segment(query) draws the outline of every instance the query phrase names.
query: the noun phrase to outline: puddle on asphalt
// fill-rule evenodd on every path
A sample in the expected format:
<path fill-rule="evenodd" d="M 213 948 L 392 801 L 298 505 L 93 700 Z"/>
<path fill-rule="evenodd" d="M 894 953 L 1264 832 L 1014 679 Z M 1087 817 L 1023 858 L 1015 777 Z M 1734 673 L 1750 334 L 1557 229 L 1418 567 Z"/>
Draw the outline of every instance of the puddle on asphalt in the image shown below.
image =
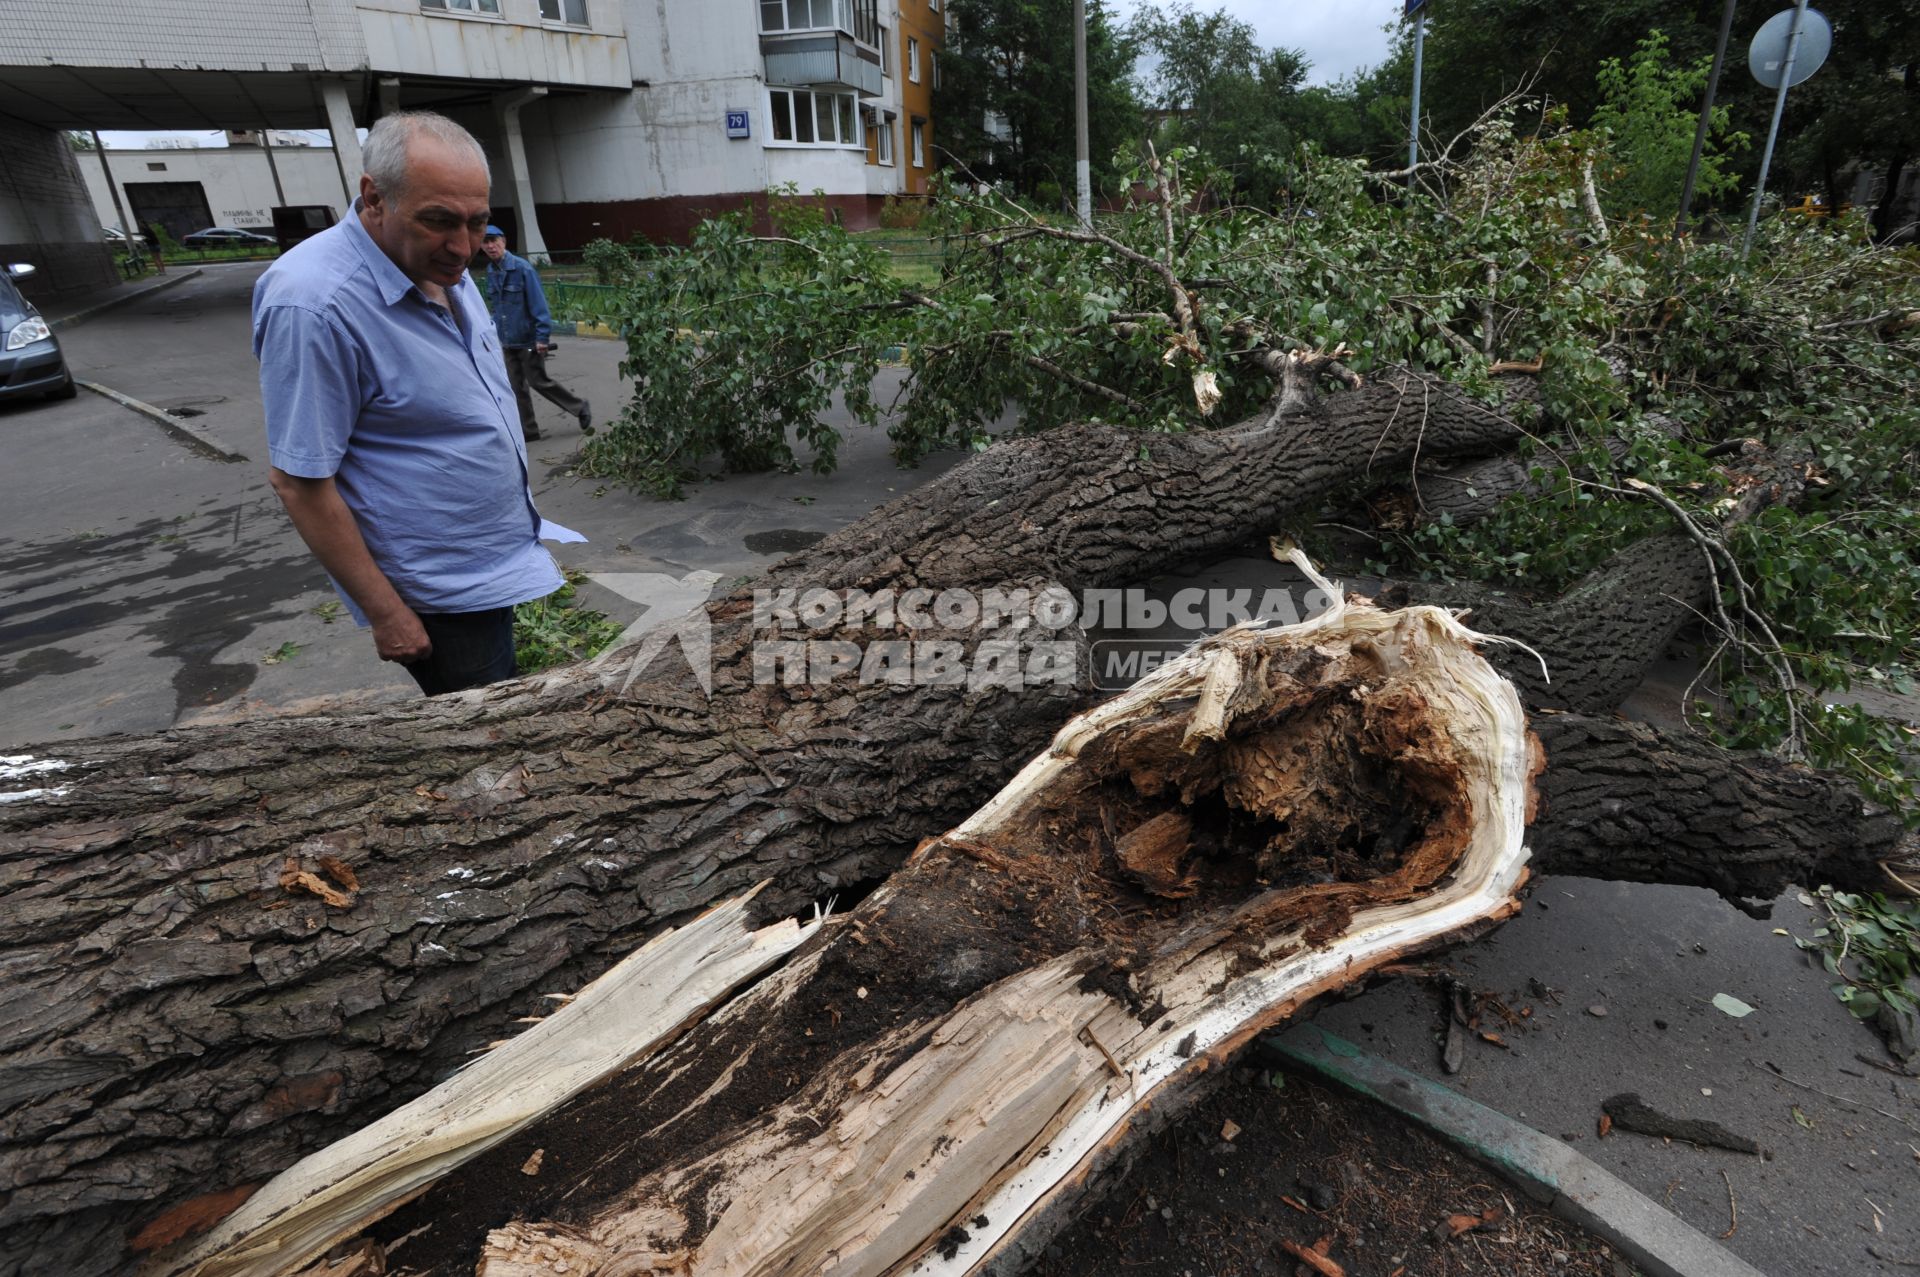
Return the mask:
<path fill-rule="evenodd" d="M 143 518 L 126 530 L 72 529 L 37 543 L 5 543 L 11 572 L 9 605 L 0 623 L 0 689 L 37 675 L 66 673 L 94 662 L 67 649 L 78 637 L 134 621 L 136 636 L 152 645 L 142 653 L 174 663 L 175 715 L 226 701 L 248 690 L 260 670 L 254 660 L 216 660 L 266 624 L 300 615 L 299 598 L 326 580 L 311 556 L 278 537 L 253 545 L 242 538 L 243 513 L 262 513 L 267 498 L 222 508 L 168 519 Z"/>
<path fill-rule="evenodd" d="M 55 647 L 42 647 L 30 650 L 19 657 L 10 667 L 0 666 L 0 690 L 22 684 L 35 677 L 67 674 L 98 665 L 98 658 Z"/>
<path fill-rule="evenodd" d="M 823 532 L 794 529 L 774 529 L 747 534 L 743 539 L 743 544 L 748 551 L 758 554 L 791 553 L 810 547 L 823 539 L 827 534 Z"/>

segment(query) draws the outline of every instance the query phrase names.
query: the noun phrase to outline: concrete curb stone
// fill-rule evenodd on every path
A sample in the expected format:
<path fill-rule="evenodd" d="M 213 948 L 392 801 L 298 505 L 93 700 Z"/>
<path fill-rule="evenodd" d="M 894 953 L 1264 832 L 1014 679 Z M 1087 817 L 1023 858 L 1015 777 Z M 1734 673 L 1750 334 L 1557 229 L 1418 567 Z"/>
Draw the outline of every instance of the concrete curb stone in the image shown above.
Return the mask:
<path fill-rule="evenodd" d="M 1455 1092 L 1372 1055 L 1309 1022 L 1262 1039 L 1264 1048 L 1284 1062 L 1310 1071 L 1379 1102 L 1461 1146 L 1466 1152 L 1512 1178 L 1528 1195 L 1628 1256 L 1649 1277 L 1760 1277 L 1764 1275 L 1608 1171 L 1563 1143 Z"/>

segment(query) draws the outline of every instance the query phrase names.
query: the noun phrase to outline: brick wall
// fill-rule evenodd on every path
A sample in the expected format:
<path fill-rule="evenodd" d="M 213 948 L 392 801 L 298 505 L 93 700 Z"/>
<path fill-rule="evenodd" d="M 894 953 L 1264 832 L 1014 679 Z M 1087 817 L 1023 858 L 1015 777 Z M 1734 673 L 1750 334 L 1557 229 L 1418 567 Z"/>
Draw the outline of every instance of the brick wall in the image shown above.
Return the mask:
<path fill-rule="evenodd" d="M 538 205 L 537 212 L 543 236 L 551 251 L 574 250 L 599 237 L 622 243 L 638 232 L 654 243 L 687 243 L 696 224 L 709 217 L 749 209 L 755 233 L 772 233 L 772 225 L 766 211 L 767 196 L 763 193 L 751 193 Z M 807 202 L 838 216 L 846 227 L 857 230 L 876 228 L 883 200 L 878 194 L 807 196 Z"/>
<path fill-rule="evenodd" d="M 0 139 L 0 264 L 29 263 L 37 267 L 35 275 L 15 281 L 23 294 L 35 300 L 116 284 L 120 280 L 78 167 L 78 159 L 62 132 L 17 124 L 10 125 Z"/>

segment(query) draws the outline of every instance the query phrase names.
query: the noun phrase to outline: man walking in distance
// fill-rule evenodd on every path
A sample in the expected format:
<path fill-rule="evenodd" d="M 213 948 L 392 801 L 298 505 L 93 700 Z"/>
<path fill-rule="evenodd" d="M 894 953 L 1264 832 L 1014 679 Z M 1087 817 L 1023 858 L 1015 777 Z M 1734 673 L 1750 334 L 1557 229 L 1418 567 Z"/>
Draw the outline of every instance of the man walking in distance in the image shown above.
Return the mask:
<path fill-rule="evenodd" d="M 272 485 L 304 541 L 324 567 L 358 623 L 371 626 L 379 658 L 402 664 L 429 696 L 499 681 L 515 675 L 512 606 L 554 592 L 564 580 L 540 540 L 579 541 L 580 535 L 543 521 L 534 508 L 518 421 L 496 334 L 467 268 L 488 222 L 490 177 L 484 154 L 470 134 L 443 116 L 421 112 L 382 117 L 366 138 L 359 197 L 343 222 L 296 245 L 260 278 L 253 295 L 253 346 L 260 363 Z"/>
<path fill-rule="evenodd" d="M 592 418 L 588 402 L 552 380 L 546 369 L 546 355 L 550 349 L 551 315 L 538 274 L 527 260 L 507 250 L 501 228 L 488 224 L 481 249 L 488 258 L 487 284 L 498 335 L 504 349 L 508 375 L 515 393 L 525 441 L 539 440 L 540 436 L 531 391 L 536 391 L 579 421 L 583 432 L 591 432 Z"/>

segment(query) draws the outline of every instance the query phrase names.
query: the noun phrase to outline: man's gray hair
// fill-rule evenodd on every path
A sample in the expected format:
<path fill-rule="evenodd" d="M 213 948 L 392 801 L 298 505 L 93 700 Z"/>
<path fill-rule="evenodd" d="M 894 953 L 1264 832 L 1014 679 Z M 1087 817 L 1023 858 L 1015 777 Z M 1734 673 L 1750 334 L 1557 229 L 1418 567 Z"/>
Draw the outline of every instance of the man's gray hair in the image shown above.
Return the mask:
<path fill-rule="evenodd" d="M 468 130 L 445 116 L 430 111 L 407 111 L 384 116 L 372 126 L 362 148 L 363 172 L 372 179 L 376 190 L 388 200 L 399 200 L 406 190 L 408 175 L 408 153 L 413 140 L 423 136 L 430 137 L 456 150 L 466 149 L 487 173 L 490 184 L 490 168 L 483 148 Z"/>

